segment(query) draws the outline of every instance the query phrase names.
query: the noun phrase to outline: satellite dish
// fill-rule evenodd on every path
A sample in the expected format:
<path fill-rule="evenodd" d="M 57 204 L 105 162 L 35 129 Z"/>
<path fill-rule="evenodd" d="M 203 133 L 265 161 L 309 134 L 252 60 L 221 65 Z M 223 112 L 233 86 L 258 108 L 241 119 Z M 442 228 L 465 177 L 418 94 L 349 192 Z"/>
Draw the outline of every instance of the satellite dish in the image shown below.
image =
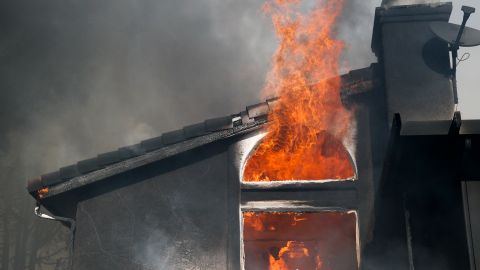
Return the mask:
<path fill-rule="evenodd" d="M 461 29 L 461 26 L 456 24 L 445 22 L 433 22 L 430 24 L 430 28 L 437 37 L 450 44 L 455 44 L 456 40 Z M 471 47 L 480 45 L 480 31 L 469 27 L 464 27 L 462 36 L 458 42 L 458 46 L 463 47 Z"/>
<path fill-rule="evenodd" d="M 471 47 L 480 45 L 480 31 L 472 28 L 466 27 L 466 24 L 471 14 L 475 12 L 475 8 L 467 6 L 462 6 L 461 10 L 462 10 L 464 14 L 462 24 L 458 25 L 446 22 L 434 22 L 430 23 L 430 29 L 437 37 L 449 44 L 449 49 L 451 53 L 451 68 L 450 75 L 452 83 L 454 103 L 458 104 L 457 84 L 456 75 L 458 57 L 458 51 L 459 47 Z"/>

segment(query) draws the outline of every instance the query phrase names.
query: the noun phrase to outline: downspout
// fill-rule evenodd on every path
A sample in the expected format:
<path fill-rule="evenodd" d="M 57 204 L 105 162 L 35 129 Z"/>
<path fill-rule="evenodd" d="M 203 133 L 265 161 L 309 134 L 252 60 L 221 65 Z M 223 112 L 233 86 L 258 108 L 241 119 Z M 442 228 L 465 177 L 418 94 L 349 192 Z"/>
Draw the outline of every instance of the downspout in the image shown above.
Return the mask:
<path fill-rule="evenodd" d="M 34 211 L 35 215 L 39 217 L 39 218 L 56 221 L 64 222 L 68 224 L 69 224 L 70 231 L 69 252 L 69 257 L 68 261 L 70 270 L 71 269 L 73 269 L 73 255 L 74 243 L 76 224 L 75 220 L 71 218 L 45 214 L 40 211 L 41 205 L 39 202 L 37 202 Z"/>

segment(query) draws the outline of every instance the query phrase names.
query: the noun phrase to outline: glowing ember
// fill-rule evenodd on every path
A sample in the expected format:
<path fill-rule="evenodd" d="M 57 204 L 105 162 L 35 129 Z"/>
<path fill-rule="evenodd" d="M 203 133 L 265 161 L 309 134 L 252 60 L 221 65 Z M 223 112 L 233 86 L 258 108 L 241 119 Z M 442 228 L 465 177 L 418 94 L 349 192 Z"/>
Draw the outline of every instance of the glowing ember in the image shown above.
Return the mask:
<path fill-rule="evenodd" d="M 273 58 L 273 66 L 268 77 L 264 92 L 268 96 L 275 95 L 280 97 L 269 116 L 268 134 L 247 162 L 244 172 L 244 181 L 303 180 L 342 179 L 351 178 L 354 174 L 349 155 L 341 141 L 348 135 L 352 114 L 342 106 L 339 92 L 340 88 L 340 80 L 338 76 L 339 59 L 344 46 L 342 42 L 332 38 L 332 31 L 343 6 L 343 0 L 320 0 L 313 9 L 306 14 L 299 12 L 301 0 L 271 0 L 264 5 L 265 12 L 271 16 L 280 44 Z"/>
<path fill-rule="evenodd" d="M 46 188 L 39 189 L 37 192 L 39 198 L 43 198 L 44 196 L 48 194 L 49 190 L 49 188 L 48 187 L 44 187 Z"/>
<path fill-rule="evenodd" d="M 332 269 L 339 270 L 348 270 L 357 269 L 356 258 L 356 215 L 351 213 L 317 212 L 306 213 L 284 212 L 243 212 L 244 234 L 245 270 L 328 270 Z"/>

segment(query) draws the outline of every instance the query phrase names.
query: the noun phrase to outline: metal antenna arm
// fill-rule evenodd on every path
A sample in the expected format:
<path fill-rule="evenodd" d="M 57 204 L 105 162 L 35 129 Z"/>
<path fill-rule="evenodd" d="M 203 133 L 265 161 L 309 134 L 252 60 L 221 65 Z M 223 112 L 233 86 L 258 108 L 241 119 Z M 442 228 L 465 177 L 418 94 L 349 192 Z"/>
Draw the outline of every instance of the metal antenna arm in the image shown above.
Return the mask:
<path fill-rule="evenodd" d="M 480 31 L 472 28 L 466 27 L 466 24 L 471 14 L 475 13 L 475 8 L 467 6 L 462 6 L 461 10 L 463 11 L 464 15 L 461 25 L 445 22 L 434 22 L 430 23 L 430 28 L 435 35 L 435 36 L 448 43 L 450 52 L 451 60 L 450 78 L 452 83 L 454 103 L 458 105 L 457 84 L 456 78 L 458 51 L 460 47 L 471 47 L 480 45 Z"/>
<path fill-rule="evenodd" d="M 460 41 L 464 32 L 466 24 L 471 14 L 475 12 L 475 8 L 467 6 L 462 6 L 461 10 L 464 12 L 463 20 L 456 38 L 455 43 L 451 44 L 452 68 L 452 72 L 451 76 L 453 87 L 454 103 L 458 105 L 458 94 L 456 76 L 457 66 L 457 62 L 458 50 L 460 45 Z"/>
<path fill-rule="evenodd" d="M 455 42 L 454 45 L 457 49 L 458 48 L 462 36 L 467 22 L 471 14 L 475 12 L 475 8 L 467 6 L 462 6 L 461 10 L 465 13 L 464 14 L 461 26 Z"/>

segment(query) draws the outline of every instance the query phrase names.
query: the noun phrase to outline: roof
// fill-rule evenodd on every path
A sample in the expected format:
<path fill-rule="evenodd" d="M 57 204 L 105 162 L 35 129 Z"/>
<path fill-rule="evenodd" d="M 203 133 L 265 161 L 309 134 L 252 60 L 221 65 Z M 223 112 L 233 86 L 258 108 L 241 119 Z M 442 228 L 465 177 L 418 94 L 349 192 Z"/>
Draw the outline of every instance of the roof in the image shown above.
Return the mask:
<path fill-rule="evenodd" d="M 138 144 L 122 147 L 116 150 L 100 154 L 95 157 L 80 161 L 75 164 L 63 167 L 56 171 L 42 175 L 41 177 L 30 180 L 27 185 L 27 190 L 38 199 L 47 198 L 71 190 L 78 188 L 114 175 L 175 155 L 212 142 L 253 131 L 257 129 L 267 122 L 267 115 L 277 98 L 273 98 L 260 103 L 246 107 L 245 111 L 227 116 L 210 119 L 172 131 L 164 133 L 159 136 L 142 141 Z"/>
<path fill-rule="evenodd" d="M 272 98 L 257 104 L 247 106 L 245 110 L 239 113 L 207 120 L 172 131 L 164 133 L 159 136 L 142 141 L 138 144 L 122 147 L 116 150 L 100 154 L 95 157 L 80 161 L 75 164 L 63 167 L 56 171 L 42 175 L 41 177 L 30 180 L 27 185 L 27 189 L 37 200 L 47 198 L 88 185 L 101 180 L 181 153 L 213 142 L 254 131 L 263 126 L 267 121 L 267 116 L 273 105 L 278 98 Z M 359 96 L 369 91 L 374 85 L 375 77 L 374 73 L 375 65 L 366 68 L 354 70 L 340 77 L 342 83 L 341 96 L 342 100 L 346 105 L 352 97 Z"/>

